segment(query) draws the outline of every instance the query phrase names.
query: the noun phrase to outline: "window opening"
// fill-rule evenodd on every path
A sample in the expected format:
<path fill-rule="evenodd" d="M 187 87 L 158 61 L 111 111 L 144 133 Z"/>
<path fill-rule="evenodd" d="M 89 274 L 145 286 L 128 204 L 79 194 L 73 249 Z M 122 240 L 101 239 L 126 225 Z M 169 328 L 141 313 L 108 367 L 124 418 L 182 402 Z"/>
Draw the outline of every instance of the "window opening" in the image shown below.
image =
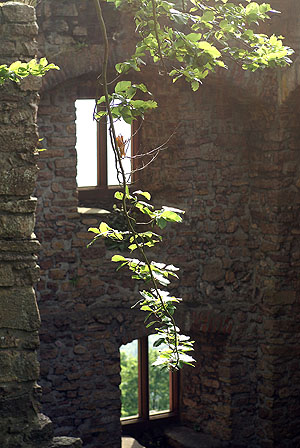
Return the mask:
<path fill-rule="evenodd" d="M 132 148 L 131 142 L 132 134 L 132 126 L 123 120 L 117 120 L 114 124 L 115 126 L 116 136 L 122 136 L 125 146 L 125 156 L 123 160 L 123 164 L 124 170 L 126 174 L 128 184 L 131 180 L 131 174 L 132 166 L 131 162 Z M 107 132 L 107 182 L 108 186 L 114 186 L 119 185 L 117 175 L 117 171 L 115 165 L 115 158 L 111 142 L 110 134 L 111 133 Z M 107 123 L 107 130 L 109 129 L 109 125 Z"/>
<path fill-rule="evenodd" d="M 120 385 L 122 399 L 121 414 L 121 418 L 128 417 L 138 417 L 138 342 L 139 341 L 135 340 L 130 343 L 121 346 L 120 349 L 121 377 L 121 387 Z"/>
<path fill-rule="evenodd" d="M 115 159 L 108 128 L 108 122 L 105 118 L 98 123 L 93 118 L 95 103 L 95 99 L 79 99 L 75 101 L 76 113 L 76 137 L 77 165 L 77 183 L 78 187 L 100 187 L 105 188 L 119 185 L 115 163 Z M 123 164 L 128 183 L 130 183 L 131 179 L 133 147 L 132 140 L 132 126 L 123 120 L 117 120 L 115 123 L 116 135 L 122 137 L 125 144 L 125 156 L 123 160 Z"/>
<path fill-rule="evenodd" d="M 160 349 L 154 345 L 158 335 L 152 335 L 138 339 L 120 347 L 121 373 L 121 399 L 122 403 L 121 414 L 121 419 L 123 424 L 139 422 L 165 417 L 174 416 L 178 410 L 178 372 L 170 372 L 156 368 L 151 365 L 156 358 L 156 351 Z"/>
<path fill-rule="evenodd" d="M 95 101 L 91 99 L 80 99 L 75 101 L 76 113 L 76 140 L 77 162 L 77 183 L 78 187 L 89 186 L 97 186 L 97 122 L 93 120 L 93 114 L 95 105 Z"/>
<path fill-rule="evenodd" d="M 170 376 L 168 370 L 162 370 L 152 365 L 157 358 L 158 350 L 166 348 L 162 345 L 156 347 L 153 345 L 158 338 L 159 340 L 159 335 L 152 335 L 148 337 L 149 363 L 149 414 L 155 414 L 161 412 L 170 412 Z"/>

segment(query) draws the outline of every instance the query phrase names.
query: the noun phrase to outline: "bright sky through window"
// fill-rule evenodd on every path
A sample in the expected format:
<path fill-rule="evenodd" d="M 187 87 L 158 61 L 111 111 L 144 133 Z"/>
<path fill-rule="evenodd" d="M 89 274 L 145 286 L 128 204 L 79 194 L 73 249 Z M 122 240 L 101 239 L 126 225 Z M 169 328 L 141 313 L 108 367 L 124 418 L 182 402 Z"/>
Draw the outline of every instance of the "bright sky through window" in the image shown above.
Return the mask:
<path fill-rule="evenodd" d="M 130 182 L 131 162 L 131 125 L 126 123 L 124 120 L 119 120 L 114 123 L 115 126 L 116 136 L 121 135 L 123 136 L 123 139 L 126 143 L 125 148 L 126 152 L 126 156 L 123 160 L 123 164 L 124 170 L 127 176 L 127 182 L 131 183 Z M 108 169 L 107 173 L 108 177 L 108 185 L 118 185 L 117 172 L 115 166 L 115 159 L 111 143 L 109 132 L 107 134 L 107 159 Z"/>
<path fill-rule="evenodd" d="M 76 110 L 76 130 L 77 170 L 77 183 L 78 187 L 89 186 L 97 186 L 97 123 L 93 119 L 93 115 L 95 104 L 95 100 L 91 99 L 80 99 L 75 102 Z"/>
<path fill-rule="evenodd" d="M 97 133 L 101 129 L 93 119 L 93 115 L 95 104 L 95 100 L 91 99 L 80 99 L 75 102 L 76 110 L 76 133 L 77 139 L 76 143 L 77 157 L 77 183 L 78 187 L 92 187 L 98 185 L 98 181 L 97 170 L 99 166 L 97 162 L 97 156 L 102 152 L 97 150 L 97 141 L 105 145 L 104 139 L 97 139 Z M 131 163 L 131 125 L 126 123 L 122 120 L 116 120 L 115 123 L 116 136 L 122 136 L 125 143 L 125 147 L 126 155 L 123 159 L 123 164 L 124 170 L 127 176 L 127 182 L 130 183 Z M 115 160 L 108 128 L 107 130 L 107 138 L 105 151 L 107 151 L 107 186 L 113 186 L 119 184 L 116 171 Z M 101 186 L 103 184 L 100 179 Z"/>

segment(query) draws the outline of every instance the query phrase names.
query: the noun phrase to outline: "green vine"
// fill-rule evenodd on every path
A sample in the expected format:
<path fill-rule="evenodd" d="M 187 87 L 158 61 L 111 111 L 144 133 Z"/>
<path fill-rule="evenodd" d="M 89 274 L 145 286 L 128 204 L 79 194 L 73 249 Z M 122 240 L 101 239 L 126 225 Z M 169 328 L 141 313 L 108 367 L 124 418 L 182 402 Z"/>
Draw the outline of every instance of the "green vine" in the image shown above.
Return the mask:
<path fill-rule="evenodd" d="M 175 309 L 174 304 L 182 300 L 171 296 L 168 292 L 160 290 L 158 285 L 168 286 L 169 282 L 168 277 L 173 276 L 177 277 L 177 268 L 148 260 L 145 248 L 153 246 L 160 241 L 161 237 L 152 231 L 138 232 L 135 225 L 136 221 L 132 216 L 132 210 L 135 209 L 147 216 L 149 226 L 157 225 L 163 229 L 167 222 L 181 222 L 181 210 L 170 209 L 166 207 L 160 210 L 155 210 L 153 206 L 139 198 L 150 200 L 151 196 L 148 192 L 137 191 L 130 195 L 123 166 L 114 125 L 114 116 L 123 117 L 127 122 L 131 122 L 137 116 L 143 116 L 144 111 L 157 106 L 153 101 L 132 100 L 137 90 L 147 91 L 146 86 L 142 85 L 133 85 L 129 82 L 119 82 L 115 89 L 115 95 L 121 103 L 114 107 L 114 97 L 109 95 L 107 79 L 108 52 L 109 46 L 100 1 L 94 0 L 105 46 L 103 62 L 102 80 L 104 93 L 104 97 L 100 98 L 99 105 L 105 101 L 106 110 L 100 113 L 100 117 L 107 113 L 110 125 L 109 130 L 123 190 L 115 194 L 116 199 L 120 200 L 127 225 L 128 231 L 123 232 L 109 227 L 106 223 L 102 222 L 98 228 L 89 228 L 95 234 L 94 241 L 100 237 L 110 238 L 115 241 L 123 241 L 125 235 L 129 232 L 130 238 L 130 244 L 128 248 L 132 253 L 135 249 L 139 252 L 141 259 L 135 259 L 118 255 L 112 256 L 112 261 L 121 263 L 120 267 L 127 266 L 133 273 L 132 278 L 143 281 L 149 285 L 149 289 L 140 291 L 142 298 L 138 303 L 141 309 L 148 312 L 147 319 L 154 317 L 147 325 L 159 324 L 156 330 L 161 337 L 155 342 L 157 346 L 164 343 L 168 349 L 162 350 L 155 364 L 172 369 L 177 369 L 185 363 L 190 364 L 195 360 L 186 353 L 192 349 L 192 343 L 189 337 L 180 334 L 175 322 L 173 315 Z M 135 117 L 129 114 L 131 107 L 127 108 L 129 104 L 133 107 Z"/>
<path fill-rule="evenodd" d="M 226 69 L 230 58 L 241 64 L 243 68 L 253 71 L 267 67 L 284 66 L 291 63 L 290 56 L 294 51 L 283 45 L 281 36 L 257 34 L 257 23 L 270 18 L 269 14 L 274 13 L 269 4 L 243 0 L 237 5 L 227 0 L 190 0 L 191 7 L 188 11 L 185 0 L 178 0 L 176 4 L 163 0 L 105 0 L 131 12 L 139 37 L 134 55 L 124 62 L 117 64 L 115 68 L 118 74 L 126 73 L 131 69 L 139 71 L 141 66 L 147 64 L 150 56 L 154 62 L 163 66 L 163 72 L 173 78 L 173 82 L 182 77 L 191 84 L 192 90 L 197 90 L 205 77 L 218 68 Z M 193 365 L 194 359 L 188 353 L 194 348 L 189 336 L 182 335 L 174 319 L 175 306 L 181 299 L 170 295 L 166 289 L 172 277 L 177 277 L 178 268 L 172 265 L 150 261 L 147 250 L 161 242 L 162 237 L 153 230 L 157 228 L 164 229 L 169 222 L 178 223 L 182 222 L 183 210 L 166 207 L 157 210 L 150 202 L 151 194 L 141 190 L 130 193 L 122 162 L 123 154 L 123 139 L 116 135 L 114 120 L 122 119 L 129 123 L 158 106 L 146 86 L 122 80 L 117 83 L 113 93 L 109 93 L 107 74 L 109 46 L 100 0 L 94 1 L 104 42 L 103 70 L 99 80 L 102 85 L 104 95 L 98 100 L 99 110 L 95 112 L 95 119 L 99 120 L 108 115 L 109 132 L 115 157 L 118 177 L 122 190 L 116 193 L 115 197 L 121 204 L 120 209 L 124 216 L 127 229 L 123 231 L 111 227 L 105 222 L 100 223 L 99 227 L 88 229 L 95 234 L 91 244 L 99 238 L 107 238 L 116 243 L 123 243 L 129 240 L 128 251 L 139 253 L 139 258 L 132 258 L 117 254 L 112 257 L 113 262 L 120 263 L 118 268 L 127 267 L 132 273 L 132 278 L 143 282 L 147 286 L 139 292 L 142 298 L 135 304 L 148 313 L 146 319 L 147 327 L 154 325 L 159 338 L 154 345 L 166 345 L 167 349 L 161 349 L 155 365 L 175 370 L 186 364 Z M 138 232 L 137 215 L 146 217 L 147 230 Z M 135 99 L 138 91 L 151 97 L 147 100 Z"/>

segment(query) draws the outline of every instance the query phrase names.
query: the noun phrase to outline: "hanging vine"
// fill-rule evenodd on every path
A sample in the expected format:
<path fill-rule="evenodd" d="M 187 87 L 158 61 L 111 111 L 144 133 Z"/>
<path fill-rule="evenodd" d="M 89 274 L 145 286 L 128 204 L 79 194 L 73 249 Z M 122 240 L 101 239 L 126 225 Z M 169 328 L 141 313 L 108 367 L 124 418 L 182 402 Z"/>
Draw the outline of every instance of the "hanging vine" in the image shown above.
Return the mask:
<path fill-rule="evenodd" d="M 134 55 L 127 60 L 116 65 L 116 72 L 120 75 L 132 69 L 139 71 L 141 66 L 147 64 L 149 57 L 163 69 L 163 73 L 168 75 L 175 81 L 182 77 L 191 84 L 192 90 L 197 90 L 205 77 L 217 69 L 226 69 L 228 60 L 232 59 L 241 64 L 243 68 L 253 71 L 267 67 L 284 66 L 291 63 L 289 57 L 294 51 L 282 44 L 282 37 L 268 36 L 255 32 L 258 22 L 268 19 L 271 13 L 276 13 L 268 3 L 258 4 L 249 0 L 243 0 L 237 5 L 227 0 L 207 1 L 191 0 L 189 11 L 184 0 L 172 3 L 162 0 L 105 0 L 131 12 L 139 37 Z M 143 311 L 147 312 L 146 323 L 147 327 L 154 325 L 159 338 L 154 345 L 163 347 L 155 364 L 170 369 L 177 369 L 186 364 L 193 365 L 194 360 L 189 353 L 194 348 L 189 336 L 181 334 L 174 318 L 175 306 L 183 299 L 172 296 L 167 290 L 171 277 L 177 277 L 178 267 L 150 260 L 147 250 L 162 241 L 162 236 L 154 232 L 154 228 L 164 229 L 169 222 L 181 223 L 184 211 L 168 207 L 157 209 L 150 203 L 151 197 L 150 192 L 140 191 L 130 192 L 123 165 L 124 151 L 124 141 L 115 131 L 115 121 L 121 119 L 130 124 L 138 117 L 144 118 L 144 114 L 158 106 L 145 84 L 134 84 L 130 81 L 118 81 L 113 93 L 109 93 L 108 86 L 107 71 L 109 54 L 109 43 L 100 0 L 93 0 L 95 6 L 104 43 L 103 67 L 100 79 L 104 95 L 97 101 L 99 109 L 94 112 L 96 121 L 108 116 L 109 130 L 121 191 L 115 193 L 115 199 L 121 202 L 120 210 L 124 214 L 127 229 L 123 231 L 114 229 L 104 222 L 100 223 L 99 227 L 88 229 L 95 234 L 91 244 L 99 238 L 106 238 L 123 243 L 125 238 L 129 240 L 128 251 L 138 253 L 137 258 L 132 258 L 117 254 L 112 257 L 113 262 L 120 263 L 118 268 L 127 267 L 132 273 L 132 278 L 143 282 L 145 286 L 140 292 L 141 299 L 135 304 Z M 148 230 L 139 232 L 135 216 L 138 214 L 146 216 Z M 138 92 L 148 95 L 148 100 L 135 99 Z"/>

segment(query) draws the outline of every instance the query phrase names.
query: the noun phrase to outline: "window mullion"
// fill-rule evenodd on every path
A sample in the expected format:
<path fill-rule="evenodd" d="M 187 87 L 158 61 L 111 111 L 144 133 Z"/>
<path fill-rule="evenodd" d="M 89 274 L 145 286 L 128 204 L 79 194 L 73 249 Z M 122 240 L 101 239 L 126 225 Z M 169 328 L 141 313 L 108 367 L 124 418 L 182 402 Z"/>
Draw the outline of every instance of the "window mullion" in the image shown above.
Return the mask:
<path fill-rule="evenodd" d="M 97 136 L 97 174 L 98 186 L 107 187 L 107 130 L 106 117 L 98 121 Z"/>
<path fill-rule="evenodd" d="M 149 388 L 148 359 L 148 337 L 143 337 L 138 340 L 138 354 L 139 376 L 139 388 L 138 392 L 139 402 L 139 416 L 144 420 L 149 420 Z"/>
<path fill-rule="evenodd" d="M 177 413 L 179 409 L 179 372 L 177 371 L 174 372 L 170 371 L 169 376 L 169 400 L 170 412 L 172 412 Z"/>

